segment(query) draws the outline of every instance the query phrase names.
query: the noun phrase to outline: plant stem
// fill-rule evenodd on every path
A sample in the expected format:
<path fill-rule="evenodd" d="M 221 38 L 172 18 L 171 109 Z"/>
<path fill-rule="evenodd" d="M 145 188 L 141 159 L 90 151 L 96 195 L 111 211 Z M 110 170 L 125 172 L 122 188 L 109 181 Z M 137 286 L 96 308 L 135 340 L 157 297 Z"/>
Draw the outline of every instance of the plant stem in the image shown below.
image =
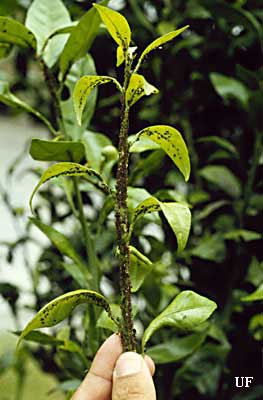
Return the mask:
<path fill-rule="evenodd" d="M 131 62 L 128 57 L 125 68 L 123 91 L 121 101 L 121 116 L 119 140 L 119 144 L 118 149 L 119 157 L 116 180 L 116 197 L 115 218 L 118 248 L 120 263 L 120 282 L 121 304 L 122 319 L 121 334 L 122 342 L 124 351 L 136 351 L 136 342 L 133 325 L 131 298 L 131 284 L 129 271 L 130 267 L 130 261 L 129 238 L 128 236 L 129 228 L 127 198 L 128 174 L 129 151 L 128 142 L 129 116 L 129 107 L 126 105 L 125 98 L 126 91 L 129 83 L 131 71 Z"/>

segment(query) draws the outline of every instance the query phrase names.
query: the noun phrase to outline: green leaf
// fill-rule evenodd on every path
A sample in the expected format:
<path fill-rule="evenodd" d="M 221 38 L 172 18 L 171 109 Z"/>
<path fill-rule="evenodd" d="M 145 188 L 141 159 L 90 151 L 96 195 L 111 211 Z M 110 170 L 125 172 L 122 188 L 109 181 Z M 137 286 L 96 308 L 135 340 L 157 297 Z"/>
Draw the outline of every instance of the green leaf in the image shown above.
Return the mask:
<path fill-rule="evenodd" d="M 44 345 L 52 345 L 63 344 L 63 340 L 61 340 L 55 337 L 39 331 L 30 331 L 24 338 L 25 340 L 30 341 Z M 22 332 L 23 331 L 17 331 L 12 333 L 16 334 L 14 335 L 20 336 Z"/>
<path fill-rule="evenodd" d="M 185 143 L 179 131 L 172 127 L 164 125 L 157 125 L 155 126 L 147 127 L 141 131 L 136 135 L 138 141 L 142 137 L 146 137 L 158 144 L 173 161 L 183 175 L 186 181 L 189 179 L 190 173 L 190 162 L 187 148 Z"/>
<path fill-rule="evenodd" d="M 100 16 L 108 31 L 112 37 L 118 45 L 117 52 L 117 66 L 120 66 L 123 62 L 127 54 L 131 39 L 131 31 L 128 23 L 124 16 L 117 12 L 113 10 L 103 6 L 97 4 L 93 4 Z"/>
<path fill-rule="evenodd" d="M 247 107 L 249 98 L 249 90 L 244 84 L 237 80 L 221 74 L 217 73 L 211 73 L 210 78 L 215 89 L 218 94 L 225 100 L 233 98 L 240 102 L 243 106 Z"/>
<path fill-rule="evenodd" d="M 144 255 L 140 252 L 134 247 L 130 245 L 130 275 L 132 287 L 131 291 L 134 293 L 137 292 L 143 283 L 146 277 L 151 271 L 153 267 L 153 263 Z"/>
<path fill-rule="evenodd" d="M 74 89 L 73 96 L 74 107 L 79 125 L 81 125 L 82 115 L 85 106 L 89 95 L 93 89 L 102 84 L 113 82 L 120 91 L 122 91 L 121 87 L 119 83 L 116 79 L 111 77 L 105 76 L 89 75 L 91 76 L 83 76 L 77 83 Z"/>
<path fill-rule="evenodd" d="M 61 253 L 63 255 L 67 256 L 77 264 L 81 272 L 87 279 L 89 274 L 87 270 L 83 264 L 82 260 L 76 251 L 73 247 L 70 241 L 66 236 L 55 229 L 49 225 L 45 224 L 39 220 L 32 217 L 28 219 L 40 230 L 46 235 L 51 242 Z"/>
<path fill-rule="evenodd" d="M 259 262 L 256 257 L 253 257 L 249 266 L 248 271 L 246 278 L 246 281 L 251 283 L 252 284 L 257 287 L 258 286 L 262 283 L 263 283 L 263 261 Z"/>
<path fill-rule="evenodd" d="M 145 78 L 141 75 L 137 74 L 132 74 L 129 83 L 126 94 L 126 98 L 125 100 L 127 105 L 130 107 L 138 101 L 141 97 L 159 93 L 159 90 L 155 87 L 147 82 Z"/>
<path fill-rule="evenodd" d="M 85 158 L 85 149 L 84 145 L 80 142 L 66 141 L 50 141 L 33 138 L 31 143 L 30 150 L 30 154 L 33 159 L 41 161 L 72 161 L 78 163 Z"/>
<path fill-rule="evenodd" d="M 224 234 L 224 238 L 228 240 L 233 240 L 238 241 L 241 239 L 242 239 L 246 242 L 254 240 L 259 240 L 263 237 L 262 236 L 260 233 L 243 229 L 234 229 L 236 230 L 232 230 Z"/>
<path fill-rule="evenodd" d="M 199 142 L 206 143 L 214 143 L 221 147 L 222 148 L 230 152 L 232 155 L 237 156 L 238 156 L 238 153 L 234 145 L 229 141 L 224 138 L 223 138 L 216 136 L 208 136 L 201 138 L 197 141 Z"/>
<path fill-rule="evenodd" d="M 214 235 L 207 237 L 203 237 L 196 247 L 195 247 L 191 250 L 191 254 L 202 259 L 221 263 L 225 259 L 226 253 L 226 247 L 223 238 L 220 234 L 214 234 Z"/>
<path fill-rule="evenodd" d="M 239 181 L 231 171 L 225 166 L 211 165 L 204 168 L 200 170 L 200 174 L 203 178 L 219 187 L 223 191 L 232 197 L 236 198 L 240 197 L 241 193 L 241 186 Z"/>
<path fill-rule="evenodd" d="M 160 145 L 145 137 L 140 138 L 140 141 L 136 140 L 136 135 L 130 135 L 129 138 L 129 142 L 130 146 L 129 151 L 131 153 L 140 153 L 145 151 L 154 150 L 160 149 Z"/>
<path fill-rule="evenodd" d="M 20 100 L 20 99 L 10 92 L 9 86 L 7 82 L 1 81 L 0 82 L 0 101 L 9 106 L 19 108 L 25 110 L 25 111 L 34 115 L 44 123 L 49 129 L 52 133 L 56 135 L 57 133 L 45 116 L 27 104 Z"/>
<path fill-rule="evenodd" d="M 29 47 L 35 49 L 36 47 L 36 39 L 33 33 L 22 24 L 19 22 L 8 17 L 0 16 L 0 42 L 6 44 L 17 45 L 21 47 L 27 48 Z"/>
<path fill-rule="evenodd" d="M 28 10 L 26 18 L 26 26 L 34 33 L 37 40 L 37 51 L 38 55 L 41 55 L 43 47 L 45 44 L 47 38 L 56 31 L 61 28 L 68 27 L 71 23 L 71 19 L 68 11 L 61 0 L 34 0 Z M 52 38 L 44 49 L 44 60 L 49 67 L 52 67 L 57 60 L 65 44 L 66 40 L 65 35 L 60 35 Z"/>
<path fill-rule="evenodd" d="M 1 43 L 0 41 L 0 59 L 6 58 L 10 53 L 12 49 L 12 45 L 11 45 L 7 43 Z"/>
<path fill-rule="evenodd" d="M 250 302 L 263 300 L 263 282 L 254 292 L 249 295 L 242 298 L 241 300 L 245 302 Z"/>
<path fill-rule="evenodd" d="M 187 25 L 175 31 L 172 31 L 158 38 L 148 45 L 141 55 L 138 61 L 137 65 L 135 69 L 135 73 L 138 70 L 145 57 L 152 51 L 157 49 L 161 47 L 165 44 L 169 42 L 184 31 L 190 26 L 188 25 Z"/>
<path fill-rule="evenodd" d="M 181 338 L 179 337 L 163 343 L 149 348 L 147 351 L 147 355 L 148 355 L 153 359 L 156 364 L 163 364 L 173 362 L 177 362 L 183 359 L 191 354 L 199 348 L 204 341 L 206 336 L 206 332 L 202 333 L 197 333 L 186 336 Z"/>
<path fill-rule="evenodd" d="M 86 274 L 87 276 L 86 269 L 85 269 L 79 266 L 81 264 L 72 264 L 63 262 L 61 264 L 66 271 L 71 275 L 75 282 L 77 282 L 79 286 L 83 288 L 87 287 L 87 281 Z"/>
<path fill-rule="evenodd" d="M 217 201 L 210 203 L 206 206 L 199 212 L 196 213 L 195 219 L 199 221 L 200 220 L 204 219 L 211 215 L 211 213 L 212 213 L 222 207 L 229 204 L 230 203 L 224 200 L 220 200 L 218 201 Z"/>
<path fill-rule="evenodd" d="M 91 119 L 93 116 L 95 110 L 97 98 L 97 89 L 95 88 L 90 95 L 87 103 L 84 109 L 82 117 L 82 125 L 80 126 L 77 121 L 76 114 L 74 109 L 73 96 L 74 89 L 77 82 L 83 75 L 96 75 L 96 70 L 94 61 L 91 55 L 87 53 L 87 55 L 76 62 L 74 64 L 67 75 L 67 78 L 64 85 L 68 88 L 70 94 L 67 100 L 61 100 L 60 104 L 61 104 L 62 113 L 66 132 L 68 136 L 74 140 L 78 140 L 81 139 L 85 130 L 90 123 Z"/>
<path fill-rule="evenodd" d="M 99 173 L 92 169 L 80 164 L 68 162 L 60 162 L 62 163 L 55 164 L 49 167 L 43 174 L 40 180 L 34 189 L 31 195 L 29 203 L 32 213 L 33 211 L 32 204 L 33 198 L 40 186 L 49 180 L 56 177 L 63 176 L 85 176 L 89 175 L 89 176 L 98 178 L 101 181 L 103 181 Z"/>
<path fill-rule="evenodd" d="M 87 54 L 91 47 L 93 42 L 97 35 L 99 29 L 100 21 L 98 14 L 94 8 L 85 13 L 78 23 L 74 28 L 70 35 L 60 56 L 59 64 L 60 68 L 60 80 L 64 81 L 65 77 L 71 68 L 74 63 Z M 102 3 L 107 3 L 107 0 Z"/>
<path fill-rule="evenodd" d="M 60 322 L 67 318 L 74 309 L 74 308 L 80 304 L 94 304 L 101 307 L 105 309 L 112 318 L 110 306 L 105 297 L 98 293 L 94 291 L 81 289 L 81 290 L 72 291 L 58 297 L 43 307 L 36 315 L 28 324 L 22 332 L 19 339 L 18 344 L 19 345 L 21 341 L 27 334 L 33 330 L 40 328 L 49 327 L 56 325 Z"/>
<path fill-rule="evenodd" d="M 150 197 L 140 203 L 133 211 L 131 221 L 129 235 L 131 236 L 134 226 L 138 219 L 144 216 L 145 214 L 162 211 L 166 219 L 174 233 L 176 237 L 178 245 L 178 253 L 182 252 L 186 245 L 188 238 L 190 230 L 191 224 L 191 214 L 189 209 L 186 205 L 175 202 L 161 202 L 154 197 Z"/>
<path fill-rule="evenodd" d="M 161 202 L 160 205 L 163 213 L 168 222 L 172 229 L 176 237 L 178 245 L 178 253 L 182 252 L 186 245 L 190 231 L 191 223 L 191 215 L 190 211 L 188 207 L 182 204 L 173 202 L 169 203 L 165 203 Z"/>
<path fill-rule="evenodd" d="M 253 338 L 258 341 L 262 341 L 263 339 L 263 314 L 261 313 L 262 314 L 257 314 L 253 316 L 250 320 L 249 325 L 249 331 Z"/>
<path fill-rule="evenodd" d="M 115 332 L 118 330 L 118 326 L 115 321 L 111 320 L 113 319 L 109 317 L 108 313 L 104 310 L 103 310 L 100 315 L 95 326 L 104 329 L 111 330 L 109 331 Z M 119 305 L 115 304 L 110 304 L 110 306 L 112 313 L 114 316 L 115 320 L 121 319 L 121 310 Z"/>
<path fill-rule="evenodd" d="M 192 291 L 184 291 L 177 295 L 170 305 L 158 316 L 151 322 L 145 331 L 142 340 L 142 349 L 144 349 L 151 336 L 159 329 L 165 326 L 171 326 L 179 330 L 189 331 L 196 327 L 208 319 L 217 307 L 216 303 L 205 297 L 199 295 Z"/>
<path fill-rule="evenodd" d="M 82 141 L 85 147 L 86 153 L 86 158 L 88 161 L 89 165 L 96 170 L 100 170 L 101 164 L 103 160 L 103 149 L 108 146 L 112 144 L 109 138 L 103 134 L 97 132 L 87 131 L 83 134 L 83 136 Z"/>

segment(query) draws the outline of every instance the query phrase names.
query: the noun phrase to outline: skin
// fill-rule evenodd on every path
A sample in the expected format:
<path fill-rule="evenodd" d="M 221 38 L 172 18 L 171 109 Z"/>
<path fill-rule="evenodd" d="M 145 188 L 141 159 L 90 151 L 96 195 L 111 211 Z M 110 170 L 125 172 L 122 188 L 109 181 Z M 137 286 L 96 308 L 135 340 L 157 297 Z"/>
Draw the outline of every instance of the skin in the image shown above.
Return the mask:
<path fill-rule="evenodd" d="M 93 361 L 91 368 L 78 389 L 73 396 L 71 400 L 156 400 L 155 390 L 152 378 L 155 371 L 155 367 L 151 358 L 147 356 L 143 358 L 139 354 L 132 352 L 122 353 L 122 348 L 120 336 L 116 334 L 112 334 L 102 345 L 98 351 Z"/>

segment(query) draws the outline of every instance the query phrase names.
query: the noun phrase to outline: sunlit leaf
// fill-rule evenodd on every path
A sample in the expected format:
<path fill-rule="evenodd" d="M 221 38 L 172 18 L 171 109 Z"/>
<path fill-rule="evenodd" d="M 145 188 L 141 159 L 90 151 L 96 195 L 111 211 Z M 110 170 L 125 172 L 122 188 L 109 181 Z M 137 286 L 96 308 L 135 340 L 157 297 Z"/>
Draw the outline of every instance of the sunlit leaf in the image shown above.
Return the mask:
<path fill-rule="evenodd" d="M 187 147 L 179 131 L 172 127 L 164 125 L 158 125 L 154 126 L 151 126 L 144 129 L 137 134 L 137 140 L 140 140 L 141 137 L 144 138 L 146 137 L 158 144 L 173 161 L 183 175 L 186 181 L 189 179 L 190 173 L 190 162 Z"/>
<path fill-rule="evenodd" d="M 102 84 L 111 82 L 115 84 L 117 88 L 121 91 L 122 90 L 120 85 L 116 79 L 111 77 L 105 76 L 101 76 L 91 75 L 89 76 L 83 76 L 77 83 L 74 89 L 73 96 L 73 101 L 78 123 L 81 125 L 82 115 L 85 106 L 88 98 L 93 89 Z"/>
<path fill-rule="evenodd" d="M 80 142 L 66 141 L 51 141 L 34 138 L 31 143 L 30 150 L 30 154 L 33 159 L 41 161 L 72 161 L 78 163 L 85 158 L 85 149 L 84 145 Z"/>
<path fill-rule="evenodd" d="M 93 4 L 99 13 L 100 16 L 108 31 L 112 37 L 118 45 L 117 52 L 117 66 L 121 65 L 125 59 L 130 44 L 131 38 L 131 31 L 128 23 L 124 16 L 117 12 L 113 10 L 103 6 L 97 4 Z"/>
<path fill-rule="evenodd" d="M 105 297 L 98 293 L 94 291 L 81 289 L 71 292 L 69 292 L 56 298 L 52 301 L 43 307 L 36 315 L 28 324 L 22 332 L 19 339 L 18 344 L 19 345 L 21 341 L 27 334 L 33 330 L 40 328 L 49 327 L 56 325 L 60 322 L 67 318 L 74 309 L 74 308 L 80 304 L 94 304 L 103 308 L 107 311 L 110 316 L 112 316 L 110 307 Z"/>
<path fill-rule="evenodd" d="M 36 48 L 36 39 L 33 33 L 22 24 L 19 22 L 8 17 L 0 16 L 0 42 L 6 44 L 17 45 L 21 47 L 26 47 L 24 48 L 30 47 L 34 49 Z"/>
<path fill-rule="evenodd" d="M 137 71 L 145 58 L 150 52 L 157 49 L 161 47 L 165 44 L 169 42 L 184 31 L 190 26 L 188 25 L 187 25 L 175 31 L 170 32 L 158 38 L 148 45 L 141 55 L 139 59 L 138 63 L 135 69 Z"/>
<path fill-rule="evenodd" d="M 199 171 L 200 174 L 203 178 L 219 187 L 223 191 L 232 197 L 236 198 L 240 197 L 241 193 L 241 188 L 240 181 L 235 176 L 228 168 L 224 166 L 214 165 L 210 165 L 205 167 Z"/>
<path fill-rule="evenodd" d="M 24 110 L 25 111 L 34 115 L 44 123 L 54 135 L 56 132 L 46 117 L 38 111 L 33 108 L 32 107 L 21 100 L 12 93 L 10 91 L 8 83 L 3 81 L 0 81 L 0 101 L 9 106 L 19 108 Z"/>
<path fill-rule="evenodd" d="M 191 224 L 191 214 L 189 208 L 185 205 L 180 203 L 174 202 L 162 202 L 154 197 L 149 197 L 141 202 L 133 211 L 131 221 L 129 234 L 131 235 L 135 225 L 138 219 L 150 213 L 162 211 L 166 219 L 173 231 L 177 239 L 179 253 L 185 248 L 188 238 L 190 230 Z"/>
<path fill-rule="evenodd" d="M 129 83 L 126 93 L 126 105 L 131 106 L 137 102 L 140 98 L 144 96 L 148 96 L 152 94 L 156 94 L 160 91 L 157 88 L 147 82 L 145 78 L 141 75 L 137 74 L 132 74 Z"/>
<path fill-rule="evenodd" d="M 182 338 L 178 337 L 158 345 L 151 347 L 147 350 L 147 354 L 153 359 L 156 364 L 163 364 L 173 362 L 177 362 L 183 359 L 191 354 L 199 348 L 204 341 L 206 336 L 206 332 L 201 333 L 195 333 Z"/>
<path fill-rule="evenodd" d="M 234 229 L 236 230 L 231 230 L 228 232 L 224 234 L 224 238 L 228 240 L 231 240 L 240 241 L 240 239 L 242 239 L 247 242 L 250 241 L 255 240 L 259 240 L 263 237 L 262 236 L 260 233 L 253 231 L 242 229 Z"/>
<path fill-rule="evenodd" d="M 86 54 L 86 55 L 73 64 L 67 75 L 64 86 L 69 90 L 69 97 L 65 100 L 61 100 L 60 102 L 64 123 L 65 129 L 68 136 L 74 140 L 80 140 L 83 136 L 83 134 L 90 122 L 95 110 L 97 99 L 97 93 L 98 91 L 96 87 L 90 94 L 86 105 L 84 108 L 82 116 L 82 125 L 80 126 L 77 120 L 77 117 L 74 109 L 73 94 L 75 86 L 78 81 L 82 76 L 87 75 L 96 75 L 96 69 L 94 60 L 90 54 Z"/>
<path fill-rule="evenodd" d="M 190 230 L 191 224 L 191 215 L 190 211 L 188 207 L 182 204 L 173 202 L 166 203 L 160 202 L 161 209 L 164 214 L 176 237 L 178 245 L 178 253 L 180 253 L 186 246 Z"/>
<path fill-rule="evenodd" d="M 137 292 L 143 283 L 146 277 L 151 271 L 153 267 L 153 263 L 144 255 L 140 252 L 134 247 L 130 245 L 130 275 L 132 287 L 132 292 Z"/>
<path fill-rule="evenodd" d="M 102 179 L 98 172 L 92 169 L 80 164 L 68 162 L 60 162 L 62 163 L 55 164 L 49 167 L 43 174 L 40 180 L 34 189 L 31 195 L 29 203 L 30 205 L 31 211 L 33 211 L 32 204 L 33 198 L 40 186 L 49 180 L 56 177 L 63 176 L 87 176 L 95 177 L 102 181 Z"/>
<path fill-rule="evenodd" d="M 207 320 L 217 307 L 216 303 L 205 297 L 199 295 L 192 291 L 184 291 L 179 294 L 165 310 L 152 321 L 145 331 L 142 340 L 142 349 L 144 349 L 151 336 L 159 329 L 165 326 L 171 326 L 180 331 L 187 331 L 191 330 Z"/>

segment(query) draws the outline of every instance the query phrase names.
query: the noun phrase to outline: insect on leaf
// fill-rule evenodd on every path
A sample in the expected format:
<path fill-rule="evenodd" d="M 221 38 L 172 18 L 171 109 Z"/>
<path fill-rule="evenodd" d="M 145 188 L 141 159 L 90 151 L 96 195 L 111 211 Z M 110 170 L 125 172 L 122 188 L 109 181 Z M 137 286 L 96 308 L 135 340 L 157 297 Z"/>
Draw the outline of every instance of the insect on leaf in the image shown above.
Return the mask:
<path fill-rule="evenodd" d="M 169 42 L 184 31 L 190 26 L 188 25 L 187 25 L 175 31 L 172 31 L 158 38 L 148 45 L 141 55 L 139 59 L 138 63 L 135 69 L 136 72 L 139 68 L 145 57 L 152 51 L 159 48 L 165 44 Z"/>
<path fill-rule="evenodd" d="M 145 78 L 141 75 L 137 74 L 132 74 L 130 80 L 129 85 L 127 89 L 126 96 L 126 103 L 128 106 L 132 106 L 134 104 L 143 96 L 148 96 L 152 94 L 156 94 L 160 91 L 157 88 L 147 82 Z"/>
<path fill-rule="evenodd" d="M 160 211 L 161 207 L 160 206 L 160 202 L 154 197 L 149 197 L 144 200 L 133 210 L 130 227 L 130 235 L 131 235 L 135 224 L 138 220 L 146 214 Z"/>
<path fill-rule="evenodd" d="M 88 175 L 97 178 L 102 181 L 102 179 L 99 173 L 92 169 L 80 164 L 68 162 L 63 162 L 50 166 L 43 174 L 40 180 L 33 191 L 30 198 L 29 204 L 32 212 L 33 212 L 32 204 L 33 198 L 40 186 L 49 180 L 56 177 L 61 176 L 84 176 Z"/>
<path fill-rule="evenodd" d="M 165 326 L 171 326 L 180 331 L 190 331 L 207 320 L 217 307 L 216 303 L 192 291 L 184 291 L 175 297 L 175 298 L 165 310 L 151 322 L 145 331 L 142 340 L 142 349 L 144 350 L 146 344 L 154 333 L 161 328 Z"/>
<path fill-rule="evenodd" d="M 100 16 L 108 31 L 112 37 L 118 45 L 117 52 L 117 66 L 121 65 L 125 59 L 130 44 L 131 38 L 131 31 L 128 23 L 126 19 L 119 13 L 113 10 L 103 6 L 97 4 L 93 4 L 97 10 Z"/>
<path fill-rule="evenodd" d="M 121 87 L 119 83 L 116 79 L 111 77 L 105 76 L 89 75 L 91 76 L 83 76 L 77 83 L 74 89 L 73 94 L 73 101 L 78 123 L 81 125 L 82 115 L 89 95 L 93 89 L 102 84 L 113 82 L 117 87 L 121 91 L 122 91 Z"/>
<path fill-rule="evenodd" d="M 17 21 L 12 19 L 8 17 L 4 17 L 0 16 L 0 43 L 12 44 L 20 46 L 25 48 L 30 47 L 34 49 L 36 48 L 36 39 L 33 33 L 22 24 Z"/>
<path fill-rule="evenodd" d="M 19 339 L 18 344 L 19 345 L 22 339 L 26 336 L 33 330 L 40 328 L 49 327 L 55 326 L 69 316 L 72 311 L 80 304 L 94 304 L 103 308 L 107 311 L 110 317 L 112 317 L 110 306 L 105 297 L 94 291 L 81 289 L 75 291 L 69 292 L 56 298 L 42 308 L 36 315 L 28 324 L 22 332 Z"/>
<path fill-rule="evenodd" d="M 189 179 L 190 173 L 190 161 L 187 147 L 179 131 L 174 128 L 170 126 L 162 125 L 158 125 L 154 126 L 151 126 L 144 129 L 137 134 L 137 141 L 142 137 L 146 137 L 159 145 L 172 160 L 181 172 L 183 175 L 186 181 Z"/>

